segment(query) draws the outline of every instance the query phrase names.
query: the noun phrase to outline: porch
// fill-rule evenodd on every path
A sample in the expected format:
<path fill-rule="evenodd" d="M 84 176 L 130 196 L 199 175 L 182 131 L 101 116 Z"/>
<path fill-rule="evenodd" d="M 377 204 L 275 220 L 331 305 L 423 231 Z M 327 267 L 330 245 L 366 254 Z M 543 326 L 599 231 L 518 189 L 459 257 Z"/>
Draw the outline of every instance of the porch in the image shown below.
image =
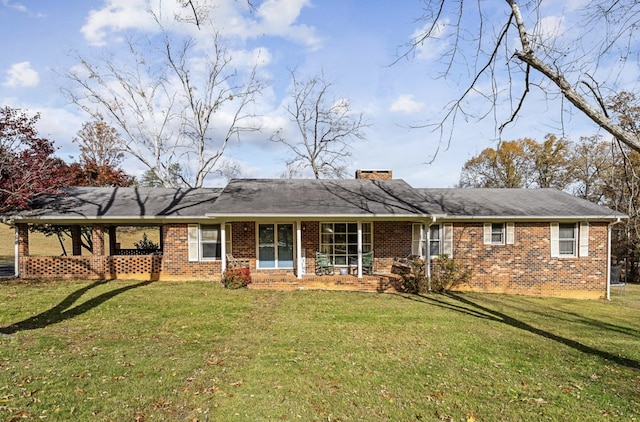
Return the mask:
<path fill-rule="evenodd" d="M 346 291 L 373 292 L 397 292 L 401 279 L 399 275 L 387 273 L 375 273 L 371 275 L 363 275 L 361 279 L 354 275 L 350 274 L 342 275 L 337 273 L 334 275 L 327 275 L 305 274 L 299 279 L 293 274 L 273 274 L 256 272 L 252 272 L 251 277 L 252 281 L 248 286 L 249 289 L 261 290 L 278 290 L 282 291 L 301 290 L 323 290 Z"/>

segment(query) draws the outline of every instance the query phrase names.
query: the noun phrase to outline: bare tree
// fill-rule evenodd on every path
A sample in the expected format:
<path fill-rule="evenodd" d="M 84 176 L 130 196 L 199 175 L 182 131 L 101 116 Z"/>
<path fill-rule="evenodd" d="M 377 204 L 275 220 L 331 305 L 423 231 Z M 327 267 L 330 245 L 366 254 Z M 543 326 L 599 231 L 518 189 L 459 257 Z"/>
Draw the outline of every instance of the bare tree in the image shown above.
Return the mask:
<path fill-rule="evenodd" d="M 251 107 L 262 87 L 256 75 L 256 66 L 245 76 L 235 68 L 221 38 L 215 32 L 211 39 L 211 51 L 207 52 L 190 37 L 179 40 L 175 33 L 173 39 L 164 30 L 162 35 L 137 41 L 130 38 L 126 41 L 126 62 L 116 60 L 115 55 L 93 62 L 88 58 L 77 55 L 80 66 L 68 71 L 66 75 L 74 87 L 64 90 L 71 101 L 93 116 L 104 115 L 123 133 L 121 149 L 134 157 L 153 172 L 163 186 L 176 185 L 175 168 L 181 168 L 179 183 L 193 187 L 200 187 L 223 155 L 228 144 L 243 132 L 258 130 Z M 161 23 L 156 19 L 161 30 Z"/>
<path fill-rule="evenodd" d="M 581 10 L 583 18 L 575 31 L 558 31 L 562 24 L 557 24 L 550 30 L 543 8 L 551 4 L 540 0 L 523 2 L 506 0 L 502 7 L 495 2 L 468 2 L 461 0 L 425 0 L 425 13 L 421 18 L 425 23 L 424 29 L 413 39 L 405 56 L 438 42 L 450 41 L 441 58 L 444 64 L 443 76 L 460 78 L 464 75 L 452 74 L 456 65 L 463 64 L 469 71 L 469 79 L 457 98 L 451 102 L 443 117 L 436 125 L 448 145 L 451 140 L 451 132 L 457 119 L 484 118 L 493 114 L 499 134 L 508 125 L 515 121 L 532 89 L 538 89 L 549 98 L 562 97 L 599 126 L 633 149 L 640 150 L 640 137 L 608 116 L 604 99 L 613 92 L 618 91 L 622 72 L 632 67 L 637 73 L 637 64 L 633 50 L 637 42 L 637 27 L 640 22 L 640 3 L 633 0 L 622 0 L 611 2 L 592 0 Z M 466 100 L 478 94 L 487 99 L 490 107 L 478 113 L 476 107 L 468 109 Z M 510 114 L 500 117 L 495 110 L 506 101 Z M 568 14 L 568 4 L 557 1 L 556 5 Z M 517 45 L 512 45 L 514 39 L 518 40 Z"/>
<path fill-rule="evenodd" d="M 316 179 L 323 178 L 343 178 L 346 174 L 346 166 L 351 153 L 350 149 L 352 141 L 364 139 L 364 131 L 368 126 L 361 113 L 355 113 L 351 108 L 348 99 L 334 97 L 331 92 L 332 84 L 321 75 L 299 80 L 294 69 L 291 73 L 292 81 L 289 104 L 284 107 L 296 129 L 296 136 L 291 139 L 286 138 L 282 128 L 272 135 L 271 140 L 286 145 L 292 154 L 286 161 L 286 178 L 300 175 L 304 169 L 310 169 Z"/>
<path fill-rule="evenodd" d="M 82 129 L 77 133 L 77 137 L 73 138 L 72 141 L 78 144 L 80 151 L 80 162 L 91 162 L 99 166 L 106 166 L 115 168 L 119 166 L 124 158 L 124 153 L 120 150 L 122 142 L 117 131 L 111 126 L 105 122 L 102 115 L 98 115 L 94 121 L 83 123 Z"/>

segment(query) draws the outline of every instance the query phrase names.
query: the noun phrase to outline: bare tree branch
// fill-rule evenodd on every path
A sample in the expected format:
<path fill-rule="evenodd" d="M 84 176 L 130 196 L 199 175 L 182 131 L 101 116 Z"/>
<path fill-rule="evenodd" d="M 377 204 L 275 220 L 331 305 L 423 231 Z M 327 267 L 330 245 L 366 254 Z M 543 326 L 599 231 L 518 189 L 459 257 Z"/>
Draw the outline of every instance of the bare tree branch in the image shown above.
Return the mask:
<path fill-rule="evenodd" d="M 286 160 L 288 176 L 301 173 L 302 169 L 309 168 L 316 179 L 324 177 L 345 177 L 347 160 L 351 155 L 351 143 L 355 140 L 364 140 L 364 131 L 368 126 L 361 113 L 354 113 L 347 100 L 343 98 L 337 99 L 331 96 L 332 83 L 328 82 L 322 75 L 300 80 L 294 71 L 290 72 L 292 77 L 291 102 L 284 108 L 291 120 L 296 126 L 299 138 L 294 136 L 287 138 L 281 129 L 272 135 L 271 140 L 287 146 L 293 157 Z"/>

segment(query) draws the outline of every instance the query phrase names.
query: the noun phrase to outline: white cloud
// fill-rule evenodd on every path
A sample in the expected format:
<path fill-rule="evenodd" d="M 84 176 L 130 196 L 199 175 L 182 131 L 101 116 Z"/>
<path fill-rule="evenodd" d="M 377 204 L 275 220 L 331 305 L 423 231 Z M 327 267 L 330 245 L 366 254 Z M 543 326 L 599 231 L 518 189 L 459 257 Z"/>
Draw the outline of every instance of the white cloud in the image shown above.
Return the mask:
<path fill-rule="evenodd" d="M 315 28 L 304 25 L 296 25 L 295 23 L 299 17 L 303 8 L 310 6 L 309 0 L 267 0 L 258 7 L 257 14 L 262 19 L 254 30 L 256 34 L 262 33 L 287 37 L 295 40 L 316 49 L 320 46 L 321 40 L 316 34 Z"/>
<path fill-rule="evenodd" d="M 204 17 L 201 23 L 205 25 L 209 24 L 222 36 L 237 36 L 241 39 L 266 36 L 278 36 L 285 37 L 309 46 L 315 49 L 320 45 L 320 39 L 316 34 L 315 28 L 296 23 L 303 8 L 309 6 L 309 0 L 267 0 L 261 4 L 255 12 L 249 13 L 245 2 L 234 0 L 201 0 L 196 2 L 197 7 Z M 197 38 L 206 37 L 210 38 L 210 32 L 199 30 L 189 18 L 190 9 L 186 9 L 176 0 L 107 0 L 102 8 L 90 12 L 81 30 L 85 39 L 92 45 L 106 45 L 109 32 L 115 33 L 127 30 L 158 31 L 158 26 L 153 16 L 157 17 L 164 28 L 190 34 Z"/>
<path fill-rule="evenodd" d="M 446 39 L 449 22 L 448 18 L 443 20 L 436 22 L 432 29 L 430 23 L 425 24 L 425 26 L 414 31 L 410 38 L 411 43 L 415 43 L 415 48 L 416 58 L 420 59 L 429 60 L 436 58 L 450 45 Z M 432 31 L 426 39 L 422 39 L 429 30 Z"/>
<path fill-rule="evenodd" d="M 150 30 L 155 26 L 152 17 L 149 12 L 149 7 L 148 0 L 108 0 L 103 8 L 98 10 L 93 10 L 90 12 L 86 22 L 81 28 L 81 32 L 87 41 L 93 45 L 104 45 L 108 29 L 116 32 L 128 29 L 145 29 Z"/>
<path fill-rule="evenodd" d="M 424 109 L 425 104 L 415 100 L 413 95 L 409 94 L 401 95 L 393 101 L 390 110 L 394 112 L 415 113 L 420 111 Z"/>
<path fill-rule="evenodd" d="M 37 71 L 32 68 L 30 62 L 26 61 L 18 63 L 12 65 L 7 72 L 7 76 L 3 84 L 4 86 L 13 88 L 20 87 L 34 87 L 38 85 L 39 81 L 39 76 Z"/>
<path fill-rule="evenodd" d="M 2 4 L 6 7 L 12 8 L 21 12 L 26 12 L 27 10 L 26 6 L 20 3 L 12 3 L 8 0 L 2 0 Z"/>

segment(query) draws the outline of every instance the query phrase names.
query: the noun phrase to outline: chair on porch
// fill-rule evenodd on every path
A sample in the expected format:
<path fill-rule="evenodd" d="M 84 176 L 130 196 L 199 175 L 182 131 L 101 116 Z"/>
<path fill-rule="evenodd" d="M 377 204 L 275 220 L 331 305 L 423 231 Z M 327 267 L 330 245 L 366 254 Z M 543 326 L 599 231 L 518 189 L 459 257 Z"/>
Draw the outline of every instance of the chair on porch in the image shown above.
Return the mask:
<path fill-rule="evenodd" d="M 374 261 L 374 253 L 375 252 L 371 251 L 362 254 L 362 270 L 364 274 L 372 275 L 373 273 Z"/>
<path fill-rule="evenodd" d="M 226 254 L 227 266 L 227 268 L 231 269 L 250 268 L 250 264 L 249 259 L 242 259 L 236 258 L 231 254 Z"/>
<path fill-rule="evenodd" d="M 610 271 L 610 287 L 618 287 L 618 293 L 620 294 L 624 292 L 626 293 L 626 283 L 621 279 L 621 275 L 622 265 L 612 265 Z"/>
<path fill-rule="evenodd" d="M 333 275 L 335 270 L 333 265 L 330 261 L 326 253 L 316 252 L 316 256 L 315 269 L 316 275 Z"/>

